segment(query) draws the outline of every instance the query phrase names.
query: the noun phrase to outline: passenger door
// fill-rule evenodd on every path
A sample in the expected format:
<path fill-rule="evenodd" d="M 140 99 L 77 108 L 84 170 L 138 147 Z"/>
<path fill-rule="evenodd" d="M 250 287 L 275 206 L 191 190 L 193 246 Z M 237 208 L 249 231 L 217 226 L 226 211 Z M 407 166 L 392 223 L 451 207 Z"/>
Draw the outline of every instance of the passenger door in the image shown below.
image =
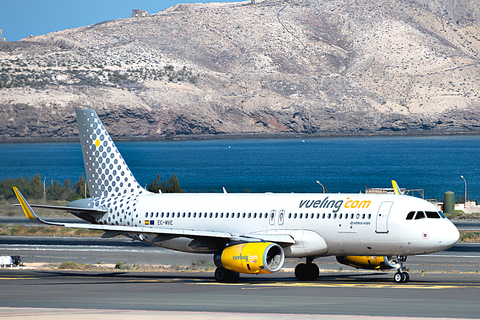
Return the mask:
<path fill-rule="evenodd" d="M 376 222 L 376 232 L 379 233 L 388 233 L 388 219 L 393 202 L 389 201 L 386 201 L 382 202 L 377 213 Z"/>

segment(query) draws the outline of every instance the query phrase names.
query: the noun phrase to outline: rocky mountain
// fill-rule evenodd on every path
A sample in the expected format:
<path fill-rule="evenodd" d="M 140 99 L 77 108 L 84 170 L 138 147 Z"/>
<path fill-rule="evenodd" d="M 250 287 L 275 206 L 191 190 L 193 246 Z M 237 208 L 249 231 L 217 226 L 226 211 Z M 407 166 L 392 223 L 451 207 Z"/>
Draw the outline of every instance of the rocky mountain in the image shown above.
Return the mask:
<path fill-rule="evenodd" d="M 88 107 L 96 110 L 113 136 L 119 139 L 168 139 L 222 136 L 363 135 L 469 133 L 480 133 L 480 7 L 477 0 L 252 0 L 235 3 L 181 4 L 147 17 L 120 19 L 0 44 L 0 141 L 73 139 L 77 133 L 73 109 Z"/>

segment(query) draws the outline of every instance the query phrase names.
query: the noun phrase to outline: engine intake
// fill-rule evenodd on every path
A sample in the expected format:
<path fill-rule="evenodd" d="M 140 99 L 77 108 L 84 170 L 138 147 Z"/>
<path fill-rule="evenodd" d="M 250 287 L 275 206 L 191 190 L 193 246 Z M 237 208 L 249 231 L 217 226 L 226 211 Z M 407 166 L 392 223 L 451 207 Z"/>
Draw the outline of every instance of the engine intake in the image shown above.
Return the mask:
<path fill-rule="evenodd" d="M 280 270 L 284 263 L 284 250 L 277 244 L 269 242 L 252 242 L 250 243 L 245 243 L 229 246 L 218 252 L 214 256 L 214 261 L 216 266 L 240 273 L 254 274 L 256 273 L 263 274 L 276 272 Z"/>

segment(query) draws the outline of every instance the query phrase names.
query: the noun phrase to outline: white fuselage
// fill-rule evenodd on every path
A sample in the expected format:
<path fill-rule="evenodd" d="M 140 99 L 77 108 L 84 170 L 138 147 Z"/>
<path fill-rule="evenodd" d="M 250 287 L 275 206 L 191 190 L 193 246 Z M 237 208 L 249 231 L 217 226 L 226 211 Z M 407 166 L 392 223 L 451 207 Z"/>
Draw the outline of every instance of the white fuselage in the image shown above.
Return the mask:
<path fill-rule="evenodd" d="M 164 229 L 211 231 L 217 231 L 235 234 L 290 234 L 295 241 L 294 245 L 284 247 L 286 257 L 297 257 L 333 255 L 414 255 L 441 251 L 452 246 L 458 239 L 458 230 L 447 218 L 405 219 L 410 211 L 439 211 L 436 207 L 428 202 L 414 197 L 397 195 L 345 194 L 204 194 L 146 194 L 134 199 L 118 198 L 108 200 L 99 198 L 93 199 L 97 204 L 109 208 L 109 213 L 100 219 L 99 223 L 150 228 L 154 230 Z M 130 237 L 161 247 L 187 252 L 210 253 L 214 251 L 211 247 L 199 245 L 199 241 L 192 243 L 192 238 L 180 237 L 153 241 L 154 235 L 131 233 Z"/>

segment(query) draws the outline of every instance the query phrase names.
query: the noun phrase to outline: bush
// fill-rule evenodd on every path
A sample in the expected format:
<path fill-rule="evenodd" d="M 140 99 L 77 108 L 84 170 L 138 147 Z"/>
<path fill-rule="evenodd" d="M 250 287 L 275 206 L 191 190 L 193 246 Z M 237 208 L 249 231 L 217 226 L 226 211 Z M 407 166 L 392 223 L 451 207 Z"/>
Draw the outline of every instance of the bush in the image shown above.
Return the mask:
<path fill-rule="evenodd" d="M 122 261 L 124 262 L 116 262 L 115 269 L 126 270 L 134 270 L 135 266 L 133 265 L 129 265 L 125 262 L 127 261 Z"/>
<path fill-rule="evenodd" d="M 68 261 L 61 263 L 58 268 L 59 269 L 79 269 L 79 267 L 77 263 L 73 261 Z"/>

